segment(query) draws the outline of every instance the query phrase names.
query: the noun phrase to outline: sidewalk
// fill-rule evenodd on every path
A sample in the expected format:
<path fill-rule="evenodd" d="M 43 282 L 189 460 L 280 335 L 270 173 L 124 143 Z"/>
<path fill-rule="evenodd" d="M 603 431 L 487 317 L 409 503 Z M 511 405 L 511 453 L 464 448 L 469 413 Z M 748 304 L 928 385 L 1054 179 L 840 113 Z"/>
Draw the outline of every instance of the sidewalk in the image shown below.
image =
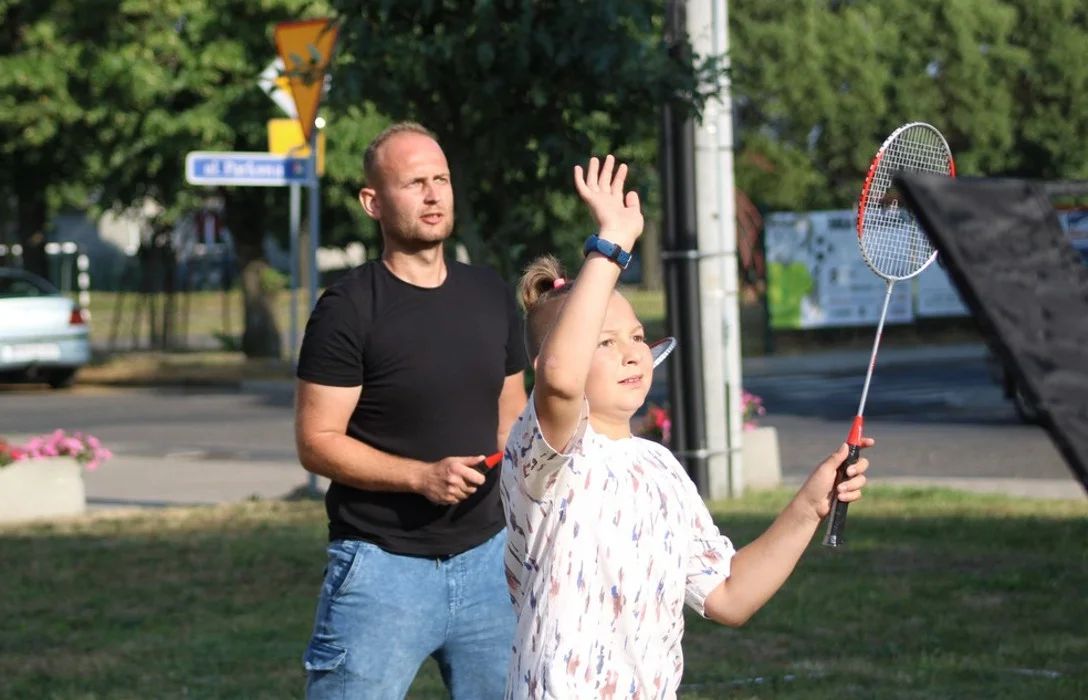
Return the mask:
<path fill-rule="evenodd" d="M 208 505 L 237 502 L 249 499 L 279 499 L 307 488 L 309 474 L 299 465 L 286 462 L 276 462 L 209 460 L 179 457 L 152 457 L 132 455 L 115 455 L 96 470 L 85 474 L 84 480 L 89 510 Z M 318 478 L 318 490 L 323 493 L 327 486 L 327 480 Z"/>
<path fill-rule="evenodd" d="M 299 465 L 283 462 L 216 461 L 185 458 L 158 458 L 118 455 L 97 470 L 86 474 L 85 483 L 89 511 L 209 505 L 233 503 L 255 498 L 271 500 L 307 493 L 309 475 Z M 1068 500 L 1085 500 L 1088 496 L 1078 482 L 1072 479 L 942 478 L 880 477 L 878 485 L 936 487 L 980 493 L 1002 494 L 1015 497 Z M 783 480 L 783 488 L 797 488 L 801 478 L 787 475 Z M 317 479 L 317 489 L 322 495 L 329 484 L 326 479 Z"/>
<path fill-rule="evenodd" d="M 309 475 L 297 464 L 286 462 L 207 460 L 188 457 L 150 457 L 118 454 L 95 471 L 85 475 L 88 510 L 108 510 L 227 504 L 253 499 L 274 500 L 308 493 Z M 923 478 L 884 476 L 875 481 L 878 485 L 936 487 L 979 493 L 999 494 L 1022 498 L 1070 500 L 1086 500 L 1088 495 L 1078 482 L 1072 478 L 1062 479 L 933 477 Z M 783 488 L 798 488 L 803 477 L 784 475 Z M 328 485 L 328 480 L 319 477 L 316 481 L 318 492 L 323 494 Z"/>

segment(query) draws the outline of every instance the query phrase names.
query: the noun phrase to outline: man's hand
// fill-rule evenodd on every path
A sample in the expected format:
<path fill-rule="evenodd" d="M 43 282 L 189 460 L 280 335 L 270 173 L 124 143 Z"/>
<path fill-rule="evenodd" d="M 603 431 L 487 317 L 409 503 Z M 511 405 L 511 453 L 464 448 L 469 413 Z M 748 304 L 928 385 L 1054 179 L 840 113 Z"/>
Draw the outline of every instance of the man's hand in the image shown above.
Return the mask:
<path fill-rule="evenodd" d="M 579 194 L 589 207 L 600 229 L 599 236 L 618 244 L 629 252 L 642 233 L 644 221 L 637 192 L 631 191 L 625 195 L 623 190 L 628 166 L 622 163 L 612 174 L 616 159 L 609 153 L 601 167 L 596 157 L 590 158 L 585 175 L 580 165 L 574 167 L 575 185 Z"/>
<path fill-rule="evenodd" d="M 486 477 L 475 470 L 474 466 L 485 460 L 485 455 L 470 457 L 448 457 L 438 462 L 426 465 L 422 472 L 418 492 L 432 502 L 439 505 L 453 505 L 466 499 L 476 492 L 477 487 L 485 483 Z"/>

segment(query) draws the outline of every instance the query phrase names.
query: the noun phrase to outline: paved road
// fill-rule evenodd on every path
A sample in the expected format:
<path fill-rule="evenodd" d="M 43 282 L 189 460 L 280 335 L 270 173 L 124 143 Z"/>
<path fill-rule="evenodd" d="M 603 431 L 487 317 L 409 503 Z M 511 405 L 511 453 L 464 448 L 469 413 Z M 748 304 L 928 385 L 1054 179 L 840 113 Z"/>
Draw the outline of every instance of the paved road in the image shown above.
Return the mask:
<path fill-rule="evenodd" d="M 973 360 L 917 366 L 878 367 L 873 376 L 864 415 L 871 419 L 900 420 L 911 423 L 1013 425 L 1017 423 L 1012 403 L 1004 398 L 1000 389 L 990 377 L 984 364 Z M 771 414 L 827 418 L 836 417 L 850 418 L 856 413 L 864 382 L 864 373 L 859 371 L 839 371 L 831 373 L 807 373 L 745 378 L 745 388 L 763 398 Z"/>
<path fill-rule="evenodd" d="M 43 390 L 0 390 L 0 424 L 7 435 L 43 432 L 59 427 L 84 430 L 100 436 L 118 454 L 129 458 L 158 458 L 155 463 L 184 465 L 212 460 L 229 470 L 232 463 L 250 473 L 275 469 L 299 481 L 291 428 L 291 389 L 282 387 L 250 392 L 195 390 L 113 390 L 88 388 L 62 394 Z M 870 454 L 876 476 L 906 479 L 939 477 L 1068 480 L 1072 475 L 1042 429 L 1021 425 L 978 360 L 953 362 L 877 368 L 866 413 L 866 432 L 880 441 Z M 769 413 L 762 423 L 778 427 L 784 477 L 794 480 L 803 476 L 845 436 L 859 399 L 863 374 L 856 371 L 805 371 L 796 373 L 756 374 L 745 379 L 746 388 L 764 398 Z"/>
<path fill-rule="evenodd" d="M 991 379 L 983 362 L 973 358 L 959 361 L 879 367 L 874 374 L 865 411 L 866 433 L 879 441 L 869 454 L 876 475 L 903 478 L 956 477 L 968 479 L 989 478 L 1066 479 L 1072 474 L 1046 434 L 1041 428 L 1021 424 L 1012 406 Z M 760 423 L 778 428 L 784 477 L 801 478 L 844 437 L 858 408 L 865 372 L 836 370 L 746 376 L 744 388 L 763 398 L 768 414 Z"/>
<path fill-rule="evenodd" d="M 0 391 L 0 423 L 6 434 L 47 432 L 57 427 L 88 432 L 100 438 L 117 454 L 138 456 L 293 462 L 295 458 L 292 428 L 292 396 L 289 389 L 253 392 L 201 389 L 145 389 L 125 390 L 88 387 L 61 394 L 46 390 Z"/>

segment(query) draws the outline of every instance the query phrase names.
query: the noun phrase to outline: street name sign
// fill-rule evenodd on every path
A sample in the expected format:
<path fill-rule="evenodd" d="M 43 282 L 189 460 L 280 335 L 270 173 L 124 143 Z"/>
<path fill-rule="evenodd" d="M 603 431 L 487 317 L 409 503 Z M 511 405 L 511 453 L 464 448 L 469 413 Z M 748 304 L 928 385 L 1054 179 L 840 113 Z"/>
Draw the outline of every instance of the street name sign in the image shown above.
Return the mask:
<path fill-rule="evenodd" d="M 186 157 L 186 182 L 195 185 L 256 186 L 279 187 L 295 184 L 308 186 L 312 180 L 312 159 L 308 158 L 260 152 L 219 152 L 197 151 L 188 153 Z"/>

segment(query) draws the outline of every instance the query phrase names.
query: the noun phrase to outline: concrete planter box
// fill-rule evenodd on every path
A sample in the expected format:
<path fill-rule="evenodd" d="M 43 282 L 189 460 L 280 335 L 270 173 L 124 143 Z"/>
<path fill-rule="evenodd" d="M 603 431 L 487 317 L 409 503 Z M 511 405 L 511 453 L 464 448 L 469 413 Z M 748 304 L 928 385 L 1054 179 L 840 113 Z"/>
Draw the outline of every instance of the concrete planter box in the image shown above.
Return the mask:
<path fill-rule="evenodd" d="M 782 482 L 780 458 L 777 431 L 774 427 L 767 426 L 741 432 L 741 467 L 743 471 L 743 491 L 748 492 L 753 490 L 772 489 L 781 486 Z M 710 491 L 709 496 L 711 500 L 723 500 L 730 497 L 730 483 L 727 460 L 722 459 L 712 461 L 710 477 Z"/>
<path fill-rule="evenodd" d="M 82 466 L 72 457 L 52 457 L 18 462 L 0 468 L 0 523 L 12 523 L 79 515 L 86 511 L 86 500 Z"/>
<path fill-rule="evenodd" d="M 745 491 L 781 487 L 782 480 L 779 447 L 776 427 L 764 426 L 742 433 L 742 453 Z"/>

